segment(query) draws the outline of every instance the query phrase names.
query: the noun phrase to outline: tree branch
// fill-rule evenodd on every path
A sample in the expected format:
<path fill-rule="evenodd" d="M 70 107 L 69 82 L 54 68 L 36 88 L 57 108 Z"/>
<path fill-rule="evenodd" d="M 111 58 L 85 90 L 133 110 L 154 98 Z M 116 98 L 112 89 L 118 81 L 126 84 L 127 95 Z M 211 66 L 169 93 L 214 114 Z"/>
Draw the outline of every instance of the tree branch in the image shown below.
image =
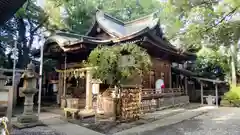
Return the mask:
<path fill-rule="evenodd" d="M 49 16 L 46 16 L 41 23 L 37 26 L 31 31 L 30 30 L 30 34 L 34 34 L 38 29 L 42 27 L 47 20 L 48 20 Z"/>
<path fill-rule="evenodd" d="M 228 17 L 235 13 L 236 12 L 239 7 L 240 9 L 240 5 L 238 6 L 231 11 L 220 19 L 219 21 L 212 26 L 206 29 L 205 32 L 206 32 L 217 26 L 221 23 Z"/>
<path fill-rule="evenodd" d="M 196 5 L 193 5 L 193 7 L 198 6 L 208 5 L 217 4 L 218 2 L 219 1 L 209 0 L 205 0 L 207 1 L 202 1 L 202 2 Z"/>
<path fill-rule="evenodd" d="M 33 25 L 29 17 L 27 12 L 26 13 L 26 17 L 30 26 L 30 32 L 31 30 L 33 26 Z M 28 0 L 27 0 L 26 9 L 24 10 L 28 11 L 29 5 L 30 5 L 30 1 Z"/>

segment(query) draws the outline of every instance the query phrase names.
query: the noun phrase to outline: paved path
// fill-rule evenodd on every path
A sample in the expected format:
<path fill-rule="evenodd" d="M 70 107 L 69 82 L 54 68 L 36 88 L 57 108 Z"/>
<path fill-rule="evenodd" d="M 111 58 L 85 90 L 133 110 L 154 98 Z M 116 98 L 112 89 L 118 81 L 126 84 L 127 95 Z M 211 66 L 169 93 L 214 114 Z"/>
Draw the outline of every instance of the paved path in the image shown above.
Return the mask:
<path fill-rule="evenodd" d="M 59 132 L 63 133 L 67 135 L 104 135 L 100 133 L 86 128 L 78 125 L 67 122 L 56 117 L 57 118 L 46 119 L 41 121 L 45 124 L 49 126 L 47 127 L 49 127 Z"/>
<path fill-rule="evenodd" d="M 141 135 L 239 135 L 240 133 L 240 108 L 220 108 L 218 109 L 209 111 L 208 113 L 199 116 L 179 123 L 174 125 L 162 127 L 157 128 L 150 131 L 148 131 L 138 134 Z"/>
<path fill-rule="evenodd" d="M 220 126 L 216 124 L 210 125 L 213 123 L 210 121 L 222 121 L 234 117 L 238 114 L 240 120 L 240 110 L 236 108 L 232 114 L 232 109 L 224 108 L 218 109 L 206 115 L 201 115 L 209 110 L 216 109 L 213 107 L 201 107 L 201 108 L 190 110 L 185 111 L 176 115 L 168 117 L 146 124 L 142 125 L 120 132 L 113 134 L 116 135 L 153 135 L 185 135 L 196 134 L 208 134 L 207 129 L 212 127 L 215 132 L 212 133 L 217 134 L 223 133 L 222 131 L 218 132 L 215 128 Z M 49 127 L 45 128 L 43 126 L 42 130 L 46 130 L 45 134 L 56 135 L 104 135 L 94 131 L 65 121 L 60 119 L 60 116 L 55 114 L 49 113 L 41 113 L 40 120 Z M 42 134 L 33 134 L 29 130 L 29 134 L 23 134 L 26 135 L 44 135 Z M 212 117 L 215 115 L 220 112 L 221 117 Z M 200 116 L 192 120 L 183 121 L 192 118 L 199 115 Z M 228 127 L 232 125 L 228 121 Z M 239 134 L 236 129 L 234 133 Z M 18 131 L 16 135 L 20 135 Z M 46 133 L 48 129 L 50 132 Z M 180 124 L 172 125 L 176 123 Z M 235 124 L 239 127 L 240 125 Z M 210 116 L 212 116 L 211 120 Z M 232 126 L 234 127 L 236 128 L 236 126 Z M 166 126 L 171 125 L 173 126 Z"/>
<path fill-rule="evenodd" d="M 215 109 L 215 107 L 201 107 L 201 108 L 190 110 L 188 110 L 182 113 L 172 116 L 168 117 L 155 121 L 154 122 L 142 125 L 126 130 L 125 130 L 121 132 L 116 133 L 113 135 L 137 135 L 143 133 L 145 133 L 142 135 L 150 135 L 149 132 L 155 133 L 157 135 L 162 135 L 158 132 L 157 128 L 162 127 L 169 125 L 170 125 L 184 121 L 184 120 L 192 118 L 202 114 L 205 113 L 210 110 Z M 153 135 L 155 134 L 150 134 Z M 173 134 L 168 134 L 171 135 Z M 167 133 L 166 135 L 168 135 Z"/>
<path fill-rule="evenodd" d="M 47 125 L 49 127 L 41 127 L 43 126 L 33 128 L 18 130 L 14 130 L 12 134 L 15 135 L 104 135 L 102 134 L 89 129 L 70 123 L 60 119 L 60 115 L 55 114 L 46 112 L 44 112 L 40 114 L 40 119 L 43 123 Z M 16 118 L 12 119 L 15 120 L 16 120 Z"/>

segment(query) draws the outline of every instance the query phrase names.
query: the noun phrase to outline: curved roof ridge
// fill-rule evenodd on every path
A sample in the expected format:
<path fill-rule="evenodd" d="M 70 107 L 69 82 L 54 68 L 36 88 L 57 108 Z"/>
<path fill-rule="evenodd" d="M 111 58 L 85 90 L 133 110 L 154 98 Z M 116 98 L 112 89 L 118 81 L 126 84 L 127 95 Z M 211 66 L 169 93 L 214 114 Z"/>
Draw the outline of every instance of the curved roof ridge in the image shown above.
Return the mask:
<path fill-rule="evenodd" d="M 137 22 L 140 21 L 148 19 L 151 17 L 154 19 L 155 19 L 154 16 L 160 12 L 158 11 L 156 11 L 152 13 L 136 19 L 129 21 L 125 21 L 118 19 L 115 17 L 114 17 L 111 15 L 103 11 L 98 9 L 96 13 L 96 17 L 98 15 L 97 12 L 98 12 L 104 16 L 106 18 L 110 19 L 116 23 L 117 23 L 124 26 L 132 24 Z"/>
<path fill-rule="evenodd" d="M 98 24 L 104 31 L 110 35 L 113 35 L 113 37 L 122 37 L 131 35 L 140 31 L 148 27 L 151 29 L 155 27 L 158 24 L 159 20 L 158 18 L 154 16 L 157 12 L 151 14 L 132 21 L 126 22 L 124 22 L 100 10 L 99 9 L 96 13 L 96 20 Z"/>
<path fill-rule="evenodd" d="M 159 12 L 157 11 L 156 11 L 152 13 L 144 16 L 130 21 L 124 22 L 124 25 L 127 25 L 135 23 L 139 21 L 145 20 L 150 18 L 151 16 L 154 20 L 155 19 L 154 16 Z"/>
<path fill-rule="evenodd" d="M 118 19 L 115 17 L 114 17 L 111 15 L 101 10 L 97 10 L 96 15 L 97 17 L 98 13 L 99 13 L 106 18 L 110 19 L 116 23 L 121 24 L 119 25 L 124 25 L 125 24 L 122 20 Z"/>

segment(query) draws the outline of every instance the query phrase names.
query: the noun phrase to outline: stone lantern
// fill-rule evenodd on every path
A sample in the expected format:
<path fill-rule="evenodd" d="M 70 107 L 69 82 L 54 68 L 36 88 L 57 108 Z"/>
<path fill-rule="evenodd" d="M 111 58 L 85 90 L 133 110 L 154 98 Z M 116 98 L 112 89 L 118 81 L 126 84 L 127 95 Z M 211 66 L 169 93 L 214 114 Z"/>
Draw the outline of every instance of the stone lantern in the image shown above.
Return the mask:
<path fill-rule="evenodd" d="M 26 70 L 23 74 L 22 77 L 24 80 L 24 84 L 22 90 L 22 92 L 25 97 L 24 107 L 24 111 L 22 115 L 17 118 L 17 122 L 24 124 L 32 124 L 38 122 L 38 117 L 33 111 L 33 105 L 34 105 L 33 101 L 33 97 L 38 90 L 36 87 L 37 82 L 37 78 L 40 76 L 35 72 L 35 67 L 33 63 L 31 63 L 27 65 L 27 69 Z"/>

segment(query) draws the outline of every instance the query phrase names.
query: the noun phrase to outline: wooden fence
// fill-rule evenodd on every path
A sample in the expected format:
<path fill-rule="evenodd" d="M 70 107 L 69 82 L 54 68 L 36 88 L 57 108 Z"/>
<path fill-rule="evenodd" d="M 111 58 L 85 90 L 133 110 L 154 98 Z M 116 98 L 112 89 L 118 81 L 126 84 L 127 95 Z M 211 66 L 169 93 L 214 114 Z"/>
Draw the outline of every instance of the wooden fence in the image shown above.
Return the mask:
<path fill-rule="evenodd" d="M 177 88 L 168 88 L 164 89 L 160 92 L 153 89 L 142 89 L 142 90 L 135 88 L 124 88 L 122 91 L 121 96 L 121 100 L 117 104 L 117 109 L 119 113 L 116 114 L 122 118 L 120 119 L 129 120 L 136 119 L 138 118 L 140 113 L 144 113 L 154 111 L 158 108 L 160 107 L 177 104 L 183 101 L 184 101 L 185 93 L 184 90 Z M 99 114 L 100 112 L 106 116 L 111 117 L 115 114 L 114 109 L 115 104 L 114 101 L 110 95 L 111 91 L 112 90 L 109 90 L 105 91 L 105 96 L 101 95 L 99 98 L 98 106 Z"/>
<path fill-rule="evenodd" d="M 177 88 L 166 88 L 161 91 L 155 91 L 155 89 L 143 89 L 141 93 L 143 101 L 145 99 L 156 99 L 166 97 L 181 96 L 185 94 L 183 89 Z"/>
<path fill-rule="evenodd" d="M 158 108 L 166 106 L 178 104 L 179 103 L 179 99 L 182 96 L 186 96 L 186 95 L 183 89 L 177 88 L 164 88 L 166 89 L 162 89 L 162 91 L 155 91 L 155 89 L 143 89 L 141 92 L 141 110 L 143 113 L 155 111 Z M 174 100 L 177 99 L 177 102 Z"/>

